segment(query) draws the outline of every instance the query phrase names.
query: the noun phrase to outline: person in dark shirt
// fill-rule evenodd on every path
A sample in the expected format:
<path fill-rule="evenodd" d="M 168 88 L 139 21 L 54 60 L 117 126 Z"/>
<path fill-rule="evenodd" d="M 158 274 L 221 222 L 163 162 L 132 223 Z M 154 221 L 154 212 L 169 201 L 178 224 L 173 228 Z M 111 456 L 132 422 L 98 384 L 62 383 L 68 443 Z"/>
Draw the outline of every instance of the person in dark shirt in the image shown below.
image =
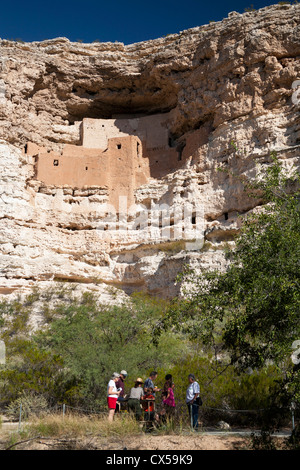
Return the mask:
<path fill-rule="evenodd" d="M 127 373 L 125 370 L 122 370 L 120 374 L 120 376 L 117 382 L 116 383 L 116 387 L 118 391 L 119 389 L 119 396 L 117 401 L 118 405 L 116 410 L 117 412 L 121 410 L 122 404 L 123 403 L 127 400 L 125 393 L 125 384 L 124 382 L 128 374 Z"/>
<path fill-rule="evenodd" d="M 116 384 L 117 389 L 121 389 L 118 401 L 124 401 L 125 393 L 125 384 L 124 382 L 128 374 L 127 373 L 125 370 L 123 370 L 120 372 L 120 376 L 119 379 Z"/>

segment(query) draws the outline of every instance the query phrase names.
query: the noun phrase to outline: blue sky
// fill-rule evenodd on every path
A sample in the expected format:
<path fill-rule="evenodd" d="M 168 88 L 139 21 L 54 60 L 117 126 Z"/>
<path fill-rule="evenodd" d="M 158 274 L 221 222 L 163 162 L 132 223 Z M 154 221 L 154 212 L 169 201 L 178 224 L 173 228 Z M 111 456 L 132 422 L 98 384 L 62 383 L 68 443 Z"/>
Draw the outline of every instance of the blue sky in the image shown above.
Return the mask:
<path fill-rule="evenodd" d="M 230 11 L 244 12 L 245 8 L 252 6 L 256 9 L 277 3 L 274 1 L 236 0 L 227 1 L 180 0 L 151 0 L 151 2 L 145 2 L 134 0 L 107 0 L 103 2 L 99 0 L 53 0 L 49 2 L 41 0 L 12 0 L 2 2 L 0 13 L 0 39 L 20 39 L 27 42 L 40 41 L 57 37 L 66 37 L 71 41 L 81 41 L 87 43 L 97 40 L 101 42 L 118 41 L 128 44 L 161 37 L 168 34 L 176 33 L 189 28 L 206 24 L 210 21 L 219 21 L 226 17 Z"/>

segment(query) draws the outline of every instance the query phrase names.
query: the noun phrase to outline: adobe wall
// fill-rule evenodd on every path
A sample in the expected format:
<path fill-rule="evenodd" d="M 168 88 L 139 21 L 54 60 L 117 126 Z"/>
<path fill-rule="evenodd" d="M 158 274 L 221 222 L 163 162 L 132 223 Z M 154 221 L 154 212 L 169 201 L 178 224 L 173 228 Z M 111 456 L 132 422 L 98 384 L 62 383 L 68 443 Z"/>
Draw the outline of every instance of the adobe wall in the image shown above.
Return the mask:
<path fill-rule="evenodd" d="M 109 164 L 108 176 L 109 182 L 109 201 L 117 210 L 119 206 L 119 196 L 126 196 L 128 207 L 134 204 L 134 192 L 136 188 L 142 184 L 146 183 L 150 175 L 148 162 L 142 157 L 142 145 L 140 139 L 134 136 L 130 136 L 128 137 L 120 137 L 108 139 L 108 150 L 106 151 Z"/>
<path fill-rule="evenodd" d="M 133 204 L 133 194 L 137 184 L 143 184 L 149 177 L 149 164 L 142 161 L 141 142 L 137 137 L 130 136 L 126 137 L 109 139 L 107 149 L 103 151 L 98 149 L 87 148 L 73 145 L 66 145 L 61 154 L 54 152 L 39 152 L 36 158 L 36 179 L 48 185 L 68 185 L 72 187 L 79 188 L 93 186 L 107 187 L 109 194 L 109 202 L 117 207 L 119 196 L 126 196 L 129 204 Z M 33 147 L 29 147 L 29 150 L 37 150 Z"/>
<path fill-rule="evenodd" d="M 82 146 L 66 144 L 62 152 L 48 152 L 43 148 L 31 143 L 27 143 L 27 153 L 36 156 L 35 178 L 47 185 L 61 186 L 66 185 L 76 188 L 95 186 L 106 188 L 109 196 L 109 203 L 119 208 L 119 196 L 126 196 L 128 207 L 134 203 L 134 191 L 142 185 L 147 183 L 151 177 L 158 179 L 181 168 L 189 158 L 199 158 L 199 152 L 208 140 L 209 130 L 203 127 L 187 135 L 180 150 L 169 146 L 168 122 L 171 113 L 134 118 L 98 119 L 84 119 L 82 123 Z"/>
<path fill-rule="evenodd" d="M 82 124 L 82 145 L 87 148 L 96 148 L 105 149 L 110 138 L 130 136 L 135 135 L 142 141 L 144 149 L 164 148 L 168 148 L 169 134 L 168 127 L 171 117 L 171 113 L 166 113 L 134 118 L 130 117 L 126 118 L 102 119 L 98 119 L 84 118 Z"/>
<path fill-rule="evenodd" d="M 107 186 L 108 182 L 108 170 L 106 161 L 101 154 L 94 156 L 85 155 L 77 156 L 65 154 L 63 156 L 52 153 L 42 153 L 38 155 L 36 166 L 37 170 L 36 174 L 36 178 L 47 185 L 55 185 L 59 186 L 64 185 L 68 185 L 77 188 L 85 186 L 93 186 L 95 185 L 103 187 Z"/>

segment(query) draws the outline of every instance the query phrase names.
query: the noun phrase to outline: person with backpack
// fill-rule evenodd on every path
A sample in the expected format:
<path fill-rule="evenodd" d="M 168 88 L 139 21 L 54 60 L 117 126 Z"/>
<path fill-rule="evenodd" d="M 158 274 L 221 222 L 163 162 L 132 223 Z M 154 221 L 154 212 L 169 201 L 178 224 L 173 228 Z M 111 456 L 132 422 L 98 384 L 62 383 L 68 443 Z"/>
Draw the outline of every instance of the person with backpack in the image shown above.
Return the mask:
<path fill-rule="evenodd" d="M 191 419 L 191 423 L 194 430 L 198 428 L 198 419 L 199 407 L 202 403 L 200 396 L 200 387 L 196 379 L 194 374 L 189 374 L 188 378 L 189 382 L 189 385 L 186 392 L 186 402 L 188 407 L 189 415 Z"/>

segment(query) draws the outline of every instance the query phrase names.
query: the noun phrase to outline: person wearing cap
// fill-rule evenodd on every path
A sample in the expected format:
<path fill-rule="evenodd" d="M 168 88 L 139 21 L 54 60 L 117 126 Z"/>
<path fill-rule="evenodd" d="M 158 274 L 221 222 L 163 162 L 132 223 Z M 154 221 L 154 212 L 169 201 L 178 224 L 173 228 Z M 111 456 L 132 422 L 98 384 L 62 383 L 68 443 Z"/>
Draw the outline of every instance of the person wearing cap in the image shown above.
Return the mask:
<path fill-rule="evenodd" d="M 200 387 L 196 379 L 194 374 L 189 374 L 188 377 L 189 385 L 186 392 L 186 401 L 188 408 L 189 414 L 191 418 L 193 428 L 196 429 L 198 428 L 198 418 L 199 408 L 198 397 L 200 397 Z"/>
<path fill-rule="evenodd" d="M 121 375 L 116 372 L 114 372 L 108 384 L 107 389 L 107 400 L 109 412 L 108 421 L 113 421 L 117 400 L 119 396 L 120 392 L 117 390 L 116 383 Z"/>
<path fill-rule="evenodd" d="M 116 386 L 117 388 L 120 392 L 118 399 L 119 403 L 120 402 L 124 401 L 125 390 L 125 386 L 124 381 L 126 378 L 128 374 L 127 373 L 124 369 L 120 372 L 120 376 L 117 382 L 116 381 Z"/>
<path fill-rule="evenodd" d="M 144 395 L 143 386 L 144 382 L 141 378 L 137 378 L 134 387 L 131 388 L 129 397 L 128 402 L 128 409 L 135 413 L 136 420 L 140 420 L 142 413 L 141 403 L 140 401 L 143 395 Z"/>

